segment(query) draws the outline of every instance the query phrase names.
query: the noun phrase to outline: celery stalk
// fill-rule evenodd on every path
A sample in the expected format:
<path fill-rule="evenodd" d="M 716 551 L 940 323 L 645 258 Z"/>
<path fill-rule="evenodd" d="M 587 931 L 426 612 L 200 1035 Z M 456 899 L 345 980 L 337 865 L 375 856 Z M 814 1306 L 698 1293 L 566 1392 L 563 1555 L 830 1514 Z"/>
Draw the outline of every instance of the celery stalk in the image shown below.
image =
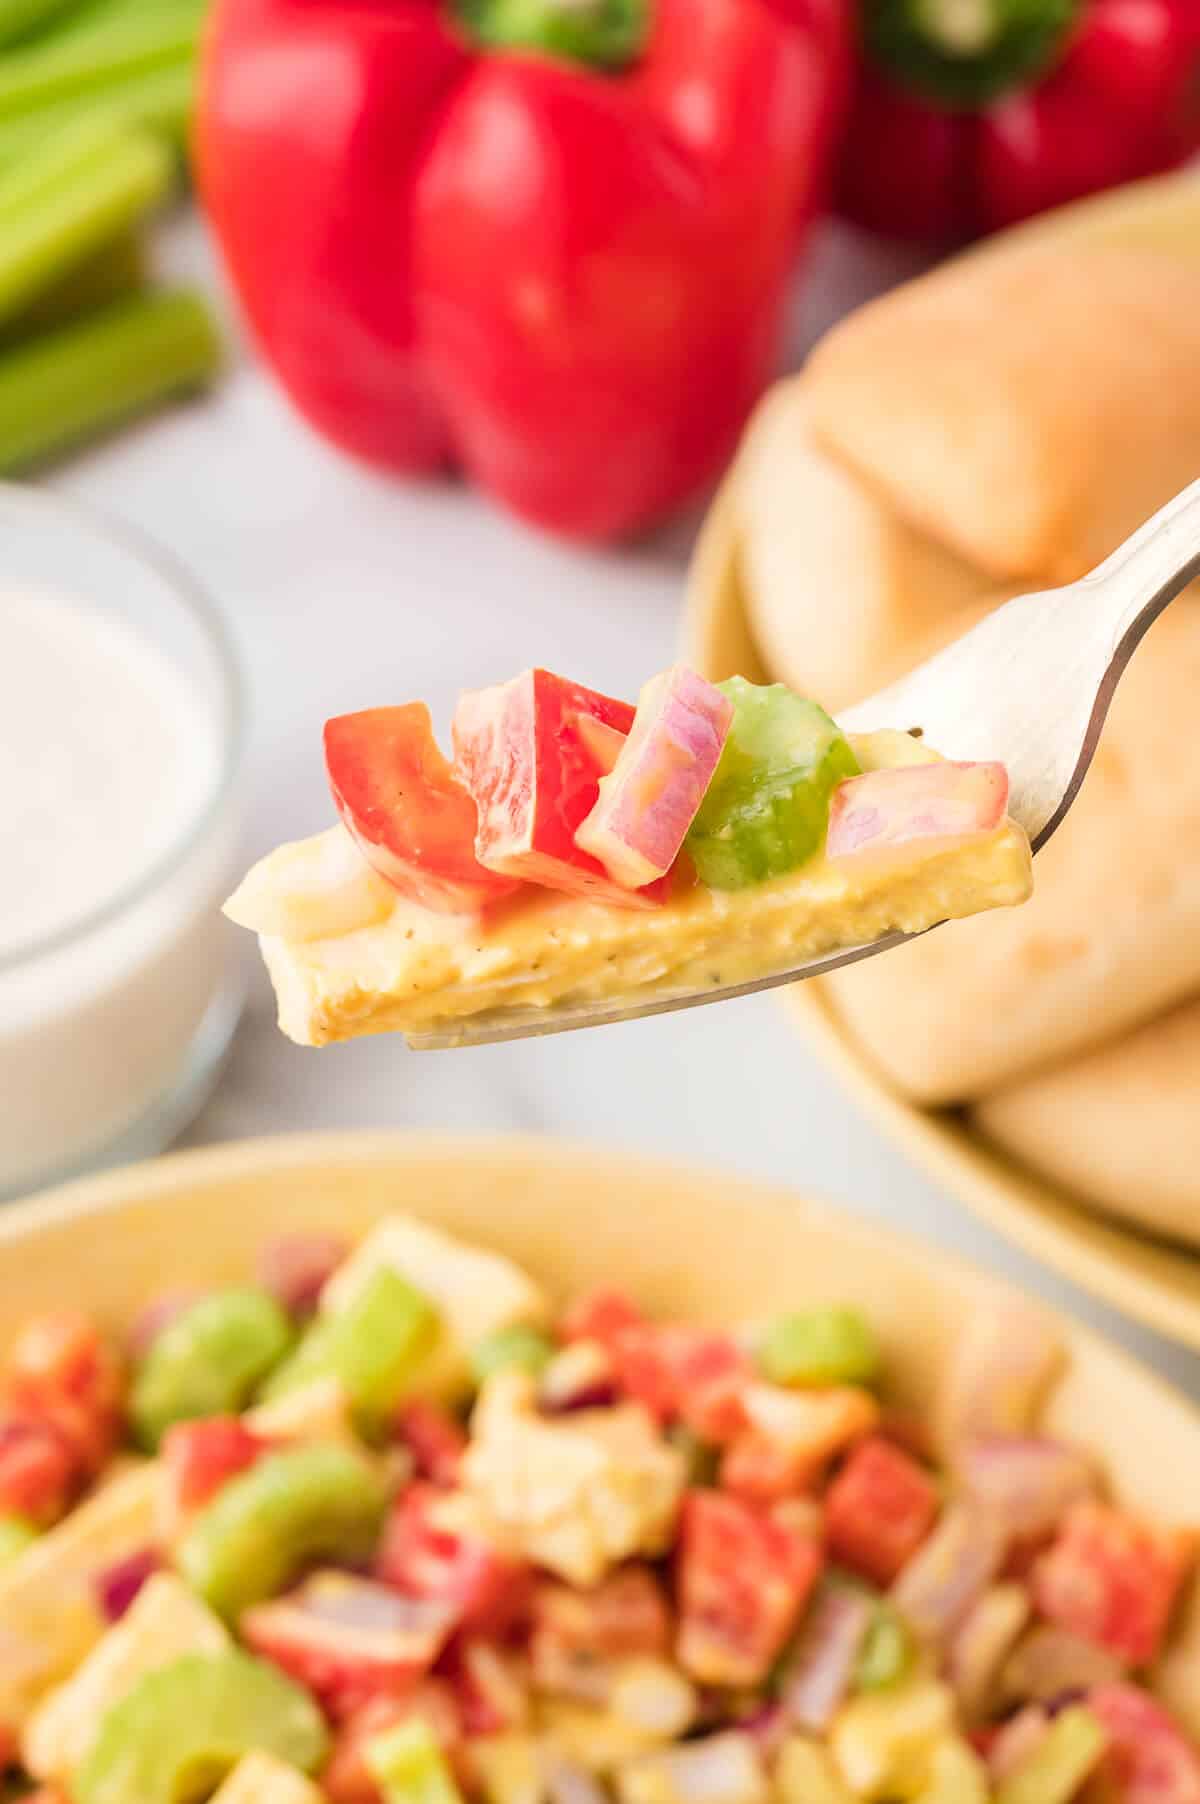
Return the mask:
<path fill-rule="evenodd" d="M 116 80 L 152 71 L 195 53 L 202 20 L 202 8 L 192 5 L 120 11 L 109 18 L 99 17 L 87 27 L 52 33 L 46 40 L 9 52 L 0 64 L 0 118 L 72 96 L 82 98 Z"/>
<path fill-rule="evenodd" d="M 182 149 L 185 142 L 193 103 L 195 82 L 192 56 L 188 54 L 162 67 L 116 79 L 84 96 L 69 96 L 0 119 L 0 167 L 36 148 L 84 117 L 106 117 L 154 129 Z"/>
<path fill-rule="evenodd" d="M 128 129 L 120 120 L 84 119 L 67 133 L 0 172 L 0 322 L 18 313 L 40 292 L 134 223 L 168 195 L 175 168 L 169 148 L 150 133 Z"/>
<path fill-rule="evenodd" d="M 0 473 L 20 471 L 165 400 L 206 385 L 215 376 L 221 361 L 220 339 L 204 298 L 183 289 L 116 301 L 98 313 L 0 353 Z"/>
<path fill-rule="evenodd" d="M 147 279 L 147 260 L 142 242 L 130 231 L 116 238 L 37 296 L 31 305 L 0 326 L 0 348 L 67 322 L 143 287 Z"/>
<path fill-rule="evenodd" d="M 0 0 L 0 46 L 5 46 L 51 23 L 68 10 L 78 4 L 78 0 Z"/>

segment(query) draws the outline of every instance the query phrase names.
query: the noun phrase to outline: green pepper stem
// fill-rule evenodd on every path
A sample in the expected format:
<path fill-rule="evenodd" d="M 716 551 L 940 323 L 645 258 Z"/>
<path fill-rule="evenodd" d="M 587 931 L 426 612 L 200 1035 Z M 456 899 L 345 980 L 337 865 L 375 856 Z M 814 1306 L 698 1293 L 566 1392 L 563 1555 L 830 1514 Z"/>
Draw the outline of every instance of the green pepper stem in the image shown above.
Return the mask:
<path fill-rule="evenodd" d="M 201 297 L 185 290 L 119 300 L 97 313 L 0 354 L 0 473 L 17 472 L 170 398 L 205 386 L 216 375 L 221 359 L 220 343 L 208 306 Z"/>
<path fill-rule="evenodd" d="M 868 52 L 899 84 L 948 109 L 977 109 L 1006 92 L 1035 80 L 1051 69 L 1063 50 L 1082 0 L 864 0 L 863 29 Z"/>
<path fill-rule="evenodd" d="M 643 52 L 649 32 L 652 0 L 454 0 L 454 8 L 467 36 L 486 49 L 538 53 L 610 72 L 632 65 Z"/>

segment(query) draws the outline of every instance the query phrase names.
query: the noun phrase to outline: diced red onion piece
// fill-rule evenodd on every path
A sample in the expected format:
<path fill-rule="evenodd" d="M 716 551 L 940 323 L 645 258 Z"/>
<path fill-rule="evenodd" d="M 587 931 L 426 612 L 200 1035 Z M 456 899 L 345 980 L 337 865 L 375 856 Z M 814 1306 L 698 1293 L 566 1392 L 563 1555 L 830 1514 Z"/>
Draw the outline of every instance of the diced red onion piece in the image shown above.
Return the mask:
<path fill-rule="evenodd" d="M 773 1763 L 784 1743 L 792 1732 L 793 1726 L 789 1713 L 782 1703 L 763 1704 L 756 1710 L 738 1720 L 736 1729 L 752 1739 L 762 1759 L 769 1765 Z"/>
<path fill-rule="evenodd" d="M 673 866 L 718 764 L 733 715 L 732 703 L 720 690 L 681 664 L 652 679 L 641 691 L 633 726 L 610 773 L 601 780 L 598 800 L 575 834 L 576 843 L 604 866 L 611 878 L 626 888 L 638 889 L 665 875 Z"/>
<path fill-rule="evenodd" d="M 350 1249 L 348 1243 L 339 1236 L 313 1233 L 282 1236 L 268 1242 L 261 1248 L 257 1263 L 257 1278 L 260 1285 L 274 1296 L 285 1309 L 296 1315 L 310 1314 L 316 1309 L 321 1290 L 333 1273 L 345 1260 Z"/>
<path fill-rule="evenodd" d="M 1083 1452 L 1048 1438 L 1002 1435 L 991 1435 L 970 1442 L 960 1451 L 959 1468 L 964 1488 L 980 1503 L 992 1510 L 1004 1523 L 1014 1541 L 1035 1540 L 1050 1534 L 1071 1504 L 1095 1493 L 1095 1474 L 1092 1464 Z"/>
<path fill-rule="evenodd" d="M 596 1340 L 580 1340 L 571 1343 L 555 1354 L 543 1371 L 539 1381 L 538 1400 L 542 1409 L 551 1415 L 611 1406 L 617 1399 L 617 1384 L 612 1360 L 606 1349 Z"/>
<path fill-rule="evenodd" d="M 798 1727 L 817 1734 L 825 1731 L 848 1691 L 857 1657 L 873 1615 L 871 1601 L 859 1592 L 828 1585 L 819 1592 L 783 1676 L 779 1696 L 787 1715 Z"/>
<path fill-rule="evenodd" d="M 97 1605 L 108 1622 L 115 1623 L 123 1617 L 135 1600 L 143 1586 L 164 1564 L 162 1557 L 155 1549 L 147 1547 L 137 1551 L 100 1572 L 93 1581 Z"/>
<path fill-rule="evenodd" d="M 901 1571 L 889 1595 L 920 1639 L 933 1647 L 944 1647 L 998 1571 L 1008 1543 L 1004 1530 L 990 1513 L 968 1503 L 957 1503 L 946 1509 L 937 1527 Z"/>
<path fill-rule="evenodd" d="M 1009 778 L 1003 764 L 939 762 L 875 770 L 842 782 L 832 796 L 827 839 L 828 860 L 900 858 L 914 845 L 927 852 L 994 831 L 1003 821 L 1008 802 Z"/>
<path fill-rule="evenodd" d="M 943 1438 L 948 1452 L 954 1457 L 967 1444 L 992 1435 L 1021 1435 L 1031 1430 L 1045 1394 L 1063 1362 L 1062 1342 L 1050 1318 L 1036 1306 L 1014 1303 L 1005 1309 L 983 1308 L 973 1311 L 950 1360 L 940 1414 Z"/>

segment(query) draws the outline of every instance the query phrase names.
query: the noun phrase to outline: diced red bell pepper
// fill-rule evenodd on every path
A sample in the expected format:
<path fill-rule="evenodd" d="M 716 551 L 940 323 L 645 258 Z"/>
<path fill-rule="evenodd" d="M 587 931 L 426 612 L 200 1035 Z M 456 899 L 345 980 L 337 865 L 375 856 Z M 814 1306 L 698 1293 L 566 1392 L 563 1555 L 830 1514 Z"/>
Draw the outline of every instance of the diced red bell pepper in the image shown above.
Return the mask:
<path fill-rule="evenodd" d="M 729 1443 L 721 1462 L 719 1477 L 721 1487 L 751 1502 L 770 1503 L 813 1489 L 823 1476 L 832 1459 L 876 1428 L 880 1411 L 872 1394 L 857 1386 L 836 1386 L 808 1391 L 757 1383 L 746 1386 L 741 1400 L 749 1425 Z"/>
<path fill-rule="evenodd" d="M 824 1495 L 827 1549 L 832 1559 L 883 1587 L 888 1587 L 931 1530 L 940 1508 L 939 1490 L 930 1475 L 909 1455 L 882 1437 L 873 1437 L 858 1444 Z"/>
<path fill-rule="evenodd" d="M 741 1687 L 762 1683 L 793 1629 L 822 1567 L 822 1554 L 816 1541 L 791 1529 L 768 1513 L 718 1491 L 696 1490 L 688 1494 L 683 1504 L 676 1572 L 679 1629 L 675 1652 L 681 1666 L 701 1684 Z"/>
<path fill-rule="evenodd" d="M 445 1409 L 424 1399 L 416 1399 L 403 1406 L 396 1419 L 395 1430 L 397 1437 L 412 1455 L 416 1476 L 444 1489 L 452 1487 L 458 1483 L 462 1458 L 468 1444 L 468 1437 L 461 1423 Z"/>
<path fill-rule="evenodd" d="M 551 0 L 516 7 L 493 0 L 219 0 L 209 24 L 197 124 L 199 174 L 208 211 L 260 348 L 300 410 L 352 454 L 410 473 L 456 463 L 520 514 L 552 530 L 598 539 L 639 530 L 695 494 L 725 466 L 747 413 L 772 374 L 800 236 L 821 206 L 847 72 L 848 20 L 843 0 L 637 0 L 617 8 Z"/>
<path fill-rule="evenodd" d="M 897 237 L 953 241 L 996 229 L 1052 206 L 1171 167 L 1200 145 L 1200 115 L 1195 86 L 1200 67 L 1200 15 L 1191 0 L 1051 0 L 1027 9 L 982 8 L 966 11 L 942 0 L 918 8 L 896 0 L 863 7 L 864 55 L 849 128 L 843 140 L 838 185 L 841 208 L 862 224 Z"/>
<path fill-rule="evenodd" d="M 169 1428 L 162 1442 L 161 1457 L 165 1471 L 169 1503 L 180 1516 L 205 1506 L 228 1480 L 250 1467 L 272 1447 L 271 1440 L 251 1430 L 237 1416 L 220 1416 L 177 1423 Z"/>
<path fill-rule="evenodd" d="M 293 1593 L 250 1609 L 239 1618 L 239 1635 L 252 1651 L 273 1662 L 313 1693 L 334 1720 L 347 1721 L 363 1704 L 378 1696 L 403 1697 L 433 1666 L 455 1624 L 456 1610 L 450 1603 L 401 1596 L 389 1586 L 341 1572 L 317 1572 Z"/>
<path fill-rule="evenodd" d="M 750 1360 L 730 1335 L 685 1324 L 651 1322 L 620 1292 L 598 1291 L 578 1300 L 567 1312 L 561 1331 L 567 1339 L 595 1339 L 609 1353 L 619 1386 L 626 1395 L 643 1404 L 659 1422 L 681 1421 L 702 1440 L 723 1445 L 747 1426 L 741 1394 L 754 1375 Z"/>
<path fill-rule="evenodd" d="M 329 720 L 324 729 L 325 760 L 333 798 L 344 823 L 371 866 L 402 895 L 436 912 L 473 913 L 515 892 L 519 880 L 482 868 L 474 853 L 477 819 L 474 801 L 436 745 L 428 708 L 422 702 L 403 706 L 371 709 Z"/>
<path fill-rule="evenodd" d="M 1139 1667 L 1154 1659 L 1162 1646 L 1174 1601 L 1193 1559 L 1193 1546 L 1189 1537 L 1140 1523 L 1117 1509 L 1086 1499 L 1069 1510 L 1055 1540 L 1033 1567 L 1031 1586 L 1036 1608 L 1047 1620 L 1117 1654 Z"/>
<path fill-rule="evenodd" d="M 478 809 L 477 857 L 489 870 L 551 888 L 625 906 L 648 907 L 662 895 L 660 884 L 634 892 L 614 883 L 598 860 L 577 846 L 575 832 L 598 801 L 600 777 L 606 775 L 634 721 L 634 707 L 541 669 L 531 669 L 505 684 L 463 694 L 452 722 L 455 763 Z"/>
<path fill-rule="evenodd" d="M 1200 1753 L 1163 1706 L 1140 1687 L 1123 1683 L 1112 1683 L 1094 1688 L 1087 1694 L 1086 1706 L 1099 1720 L 1109 1736 L 1109 1747 L 1098 1776 L 1098 1798 L 1117 1804 L 1200 1804 Z"/>
<path fill-rule="evenodd" d="M 69 1311 L 33 1318 L 23 1327 L 9 1354 L 2 1395 L 15 1414 L 51 1421 L 71 1448 L 85 1476 L 95 1476 L 108 1461 L 120 1433 L 126 1376 L 118 1355 L 89 1318 Z"/>
<path fill-rule="evenodd" d="M 9 1514 L 27 1517 L 40 1526 L 49 1526 L 64 1514 L 82 1484 L 82 1472 L 74 1452 L 54 1425 L 44 1420 L 10 1416 L 0 1420 L 0 1516 Z"/>
<path fill-rule="evenodd" d="M 377 1576 L 410 1596 L 448 1602 L 456 1607 L 458 1628 L 485 1636 L 505 1634 L 528 1608 L 531 1580 L 529 1569 L 509 1559 L 490 1542 L 438 1525 L 438 1509 L 449 1494 L 423 1482 L 409 1485 L 394 1504 L 385 1527 L 376 1561 Z"/>

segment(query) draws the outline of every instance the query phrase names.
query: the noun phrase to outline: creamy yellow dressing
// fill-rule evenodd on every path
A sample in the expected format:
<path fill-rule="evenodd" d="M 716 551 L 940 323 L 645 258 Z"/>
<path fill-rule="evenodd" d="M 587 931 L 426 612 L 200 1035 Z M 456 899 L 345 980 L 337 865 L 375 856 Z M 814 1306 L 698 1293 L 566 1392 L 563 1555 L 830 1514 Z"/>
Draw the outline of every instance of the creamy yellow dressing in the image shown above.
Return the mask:
<path fill-rule="evenodd" d="M 655 911 L 628 910 L 547 891 L 526 891 L 482 917 L 438 915 L 374 885 L 358 885 L 361 913 L 351 928 L 342 891 L 330 900 L 336 931 L 321 933 L 324 904 L 311 888 L 312 872 L 338 864 L 327 843 L 342 831 L 278 849 L 254 869 L 228 907 L 233 918 L 256 930 L 277 993 L 281 1028 L 296 1042 L 317 1046 L 370 1033 L 429 1031 L 492 1011 L 658 997 L 699 987 L 734 986 L 891 932 L 919 933 L 943 920 L 1022 902 L 1032 891 L 1028 839 L 1009 821 L 994 832 L 889 863 L 814 860 L 794 873 L 734 892 L 692 886 Z M 903 734 L 886 733 L 854 743 L 864 769 L 931 761 L 933 754 Z"/>

